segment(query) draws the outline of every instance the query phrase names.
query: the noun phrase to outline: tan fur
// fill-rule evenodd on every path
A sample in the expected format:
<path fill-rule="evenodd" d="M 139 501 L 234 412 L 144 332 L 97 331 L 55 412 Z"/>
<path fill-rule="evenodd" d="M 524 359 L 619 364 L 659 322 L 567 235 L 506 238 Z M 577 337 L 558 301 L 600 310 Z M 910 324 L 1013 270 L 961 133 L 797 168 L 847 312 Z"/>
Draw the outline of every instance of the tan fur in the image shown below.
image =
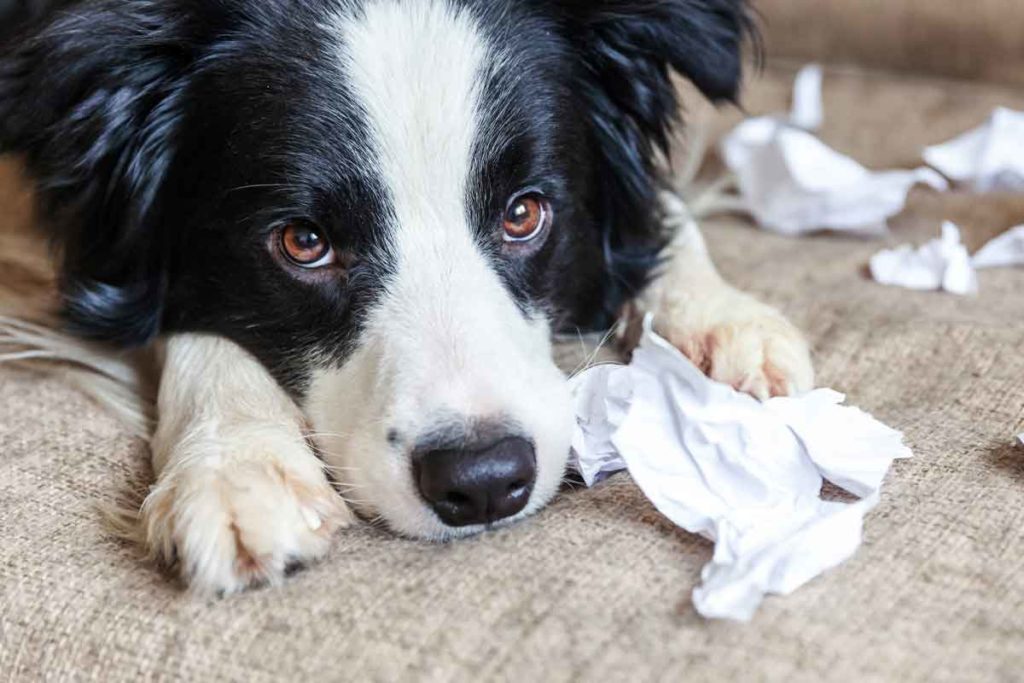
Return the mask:
<path fill-rule="evenodd" d="M 52 321 L 52 315 L 55 308 L 55 274 L 47 244 L 35 229 L 35 215 L 33 194 L 19 161 L 10 157 L 0 157 L 0 244 L 0 311 L 0 315 L 38 322 Z"/>

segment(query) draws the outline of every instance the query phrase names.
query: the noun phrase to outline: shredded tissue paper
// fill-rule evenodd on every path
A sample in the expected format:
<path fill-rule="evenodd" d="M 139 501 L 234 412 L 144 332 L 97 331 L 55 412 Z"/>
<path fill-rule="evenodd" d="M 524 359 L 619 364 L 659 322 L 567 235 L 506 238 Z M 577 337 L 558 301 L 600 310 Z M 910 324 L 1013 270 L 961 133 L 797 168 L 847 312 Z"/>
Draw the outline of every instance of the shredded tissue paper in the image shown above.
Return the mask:
<path fill-rule="evenodd" d="M 691 597 L 696 610 L 705 617 L 750 621 L 766 594 L 786 595 L 852 556 L 861 544 L 865 515 L 878 503 L 882 481 L 896 459 L 912 457 L 900 433 L 856 408 L 844 405 L 844 395 L 828 389 L 762 402 L 708 378 L 679 351 L 654 331 L 651 317 L 645 319 L 643 336 L 628 365 L 599 365 L 573 378 L 577 425 L 572 450 L 574 463 L 588 487 L 619 470 L 626 470 L 659 511 L 683 529 L 710 539 L 716 546 Z M 746 119 L 721 144 L 722 157 L 734 177 L 743 206 L 762 227 L 791 236 L 829 229 L 868 237 L 887 234 L 887 219 L 903 210 L 910 189 L 921 182 L 937 190 L 948 190 L 947 178 L 982 189 L 1024 190 L 1024 114 L 1000 108 L 986 125 L 924 153 L 930 168 L 874 172 L 823 144 L 813 133 L 823 122 L 822 69 L 810 65 L 797 74 L 791 114 Z M 907 245 L 875 254 L 869 265 L 873 278 L 885 284 L 969 294 L 978 291 L 977 269 L 1024 264 L 1024 225 L 996 238 L 972 257 L 962 243 L 958 226 L 946 221 L 940 237 L 918 248 Z M 853 495 L 845 500 L 823 499 L 822 486 L 826 480 Z"/>
<path fill-rule="evenodd" d="M 943 224 L 941 237 L 930 241 L 916 249 L 909 245 L 903 245 L 895 249 L 882 250 L 870 259 L 870 271 L 873 278 L 883 284 L 921 290 L 941 290 L 960 295 L 970 295 L 978 293 L 978 279 L 976 271 L 980 269 L 1024 265 L 1024 226 L 1019 226 L 994 239 L 971 257 L 962 242 L 959 227 L 948 221 Z"/>
<path fill-rule="evenodd" d="M 716 542 L 712 560 L 702 569 L 702 583 L 691 595 L 697 611 L 705 617 L 749 621 L 766 594 L 787 594 L 850 557 L 860 545 L 864 515 L 877 504 L 881 484 L 894 459 L 912 456 L 899 433 L 856 408 L 844 406 L 844 395 L 824 388 L 793 398 L 774 398 L 764 403 L 707 378 L 685 356 L 653 331 L 651 318 L 629 365 L 602 365 L 587 370 L 573 380 L 578 425 L 572 446 L 576 466 L 589 486 L 609 474 L 626 468 L 655 507 L 680 527 Z M 852 503 L 821 499 L 821 488 L 825 478 L 860 499 Z"/>
<path fill-rule="evenodd" d="M 936 171 L 924 167 L 914 170 L 870 171 L 854 160 L 831 149 L 810 132 L 819 128 L 823 120 L 821 66 L 804 67 L 795 80 L 792 112 L 787 116 L 769 116 L 747 119 L 726 136 L 721 145 L 722 158 L 735 177 L 744 207 L 762 227 L 787 235 L 798 235 L 823 230 L 841 231 L 862 236 L 879 236 L 887 233 L 887 219 L 903 210 L 910 189 L 917 184 L 926 184 L 938 190 L 948 189 L 948 182 Z"/>
<path fill-rule="evenodd" d="M 985 124 L 946 143 L 926 148 L 924 158 L 926 162 L 952 180 L 981 192 L 1000 191 L 1024 191 L 1024 113 L 998 107 Z"/>

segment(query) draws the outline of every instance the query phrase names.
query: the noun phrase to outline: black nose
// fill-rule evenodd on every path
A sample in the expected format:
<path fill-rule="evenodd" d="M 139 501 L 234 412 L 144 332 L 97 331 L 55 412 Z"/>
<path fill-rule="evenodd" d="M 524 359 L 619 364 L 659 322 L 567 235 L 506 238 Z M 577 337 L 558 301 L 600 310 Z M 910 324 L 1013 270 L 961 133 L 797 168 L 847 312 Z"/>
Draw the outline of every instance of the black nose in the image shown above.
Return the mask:
<path fill-rule="evenodd" d="M 416 455 L 415 475 L 420 492 L 445 524 L 455 527 L 490 523 L 515 515 L 524 509 L 530 497 L 536 474 L 535 450 L 532 444 L 523 438 L 509 437 L 481 449 L 469 450 L 462 448 L 432 450 Z"/>

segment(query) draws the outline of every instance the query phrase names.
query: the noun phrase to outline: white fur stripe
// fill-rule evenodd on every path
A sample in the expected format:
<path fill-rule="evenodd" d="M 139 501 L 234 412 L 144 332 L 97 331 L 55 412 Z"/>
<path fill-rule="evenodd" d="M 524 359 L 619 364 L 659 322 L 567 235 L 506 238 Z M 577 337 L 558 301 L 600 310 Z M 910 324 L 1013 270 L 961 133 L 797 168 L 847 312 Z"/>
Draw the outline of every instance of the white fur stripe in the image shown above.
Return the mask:
<path fill-rule="evenodd" d="M 513 425 L 537 445 L 537 480 L 526 513 L 541 507 L 557 490 L 567 456 L 571 418 L 567 384 L 552 362 L 548 323 L 524 316 L 474 236 L 487 225 L 475 224 L 469 194 L 479 162 L 474 156 L 495 141 L 479 97 L 499 55 L 490 45 L 472 13 L 444 0 L 370 0 L 359 12 L 337 17 L 333 25 L 338 35 L 338 70 L 362 111 L 372 138 L 374 172 L 387 190 L 392 222 L 386 227 L 397 270 L 367 318 L 360 344 L 344 367 L 314 372 L 306 407 L 327 463 L 344 471 L 364 513 L 382 516 L 394 529 L 412 536 L 442 538 L 475 530 L 445 527 L 416 491 L 410 455 L 419 438 L 453 422 Z"/>

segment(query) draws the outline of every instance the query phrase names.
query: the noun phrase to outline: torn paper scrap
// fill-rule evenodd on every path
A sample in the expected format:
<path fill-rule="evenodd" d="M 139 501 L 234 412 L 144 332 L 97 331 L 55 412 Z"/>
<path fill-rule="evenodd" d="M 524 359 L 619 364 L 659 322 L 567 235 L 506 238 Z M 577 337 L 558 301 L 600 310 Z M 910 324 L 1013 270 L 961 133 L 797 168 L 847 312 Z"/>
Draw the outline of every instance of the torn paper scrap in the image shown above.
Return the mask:
<path fill-rule="evenodd" d="M 1024 265 L 1024 225 L 1014 228 L 990 241 L 971 258 L 962 242 L 959 227 L 948 221 L 942 225 L 942 237 L 930 241 L 916 249 L 909 245 L 879 252 L 870 260 L 870 270 L 873 278 L 883 284 L 921 290 L 941 290 L 960 295 L 976 294 L 978 290 L 977 270 L 981 269 Z"/>
<path fill-rule="evenodd" d="M 1001 191 L 1024 191 L 1024 113 L 1000 107 L 996 110 L 985 124 L 946 143 L 926 148 L 923 155 L 926 162 L 952 180 L 967 185 L 980 192 Z"/>
<path fill-rule="evenodd" d="M 796 398 L 777 398 L 764 403 L 708 378 L 681 353 L 653 332 L 649 318 L 641 342 L 628 366 L 597 366 L 574 379 L 578 428 L 573 444 L 573 456 L 588 485 L 609 471 L 626 468 L 656 508 L 682 528 L 715 541 L 714 557 L 702 571 L 702 585 L 692 592 L 696 610 L 706 617 L 750 620 L 766 593 L 786 594 L 851 556 L 860 544 L 863 516 L 875 505 L 882 481 L 895 458 L 911 457 L 899 434 L 860 411 L 843 405 L 843 395 L 824 389 Z M 824 476 L 863 499 L 854 503 L 829 502 L 819 498 Z"/>
<path fill-rule="evenodd" d="M 887 219 L 903 211 L 909 191 L 917 184 L 925 184 L 939 190 L 947 188 L 945 181 L 935 172 L 924 168 L 911 171 L 871 172 L 852 159 L 836 152 L 809 133 L 772 119 L 762 118 L 747 121 L 734 130 L 722 143 L 722 152 L 727 165 L 736 174 L 738 185 L 746 207 L 758 223 L 769 230 L 792 236 L 823 230 L 841 231 L 864 236 L 879 236 L 888 233 Z"/>
<path fill-rule="evenodd" d="M 1024 224 L 1010 230 L 992 240 L 978 251 L 972 258 L 972 263 L 976 269 L 992 268 L 1016 266 L 1024 266 Z"/>
<path fill-rule="evenodd" d="M 873 497 L 849 504 L 820 501 L 784 511 L 785 517 L 780 520 L 778 538 L 769 543 L 756 544 L 737 556 L 730 548 L 734 545 L 742 545 L 742 534 L 746 532 L 727 523 L 721 527 L 713 561 L 702 569 L 703 584 L 693 591 L 694 605 L 702 615 L 711 618 L 728 618 L 747 621 L 751 619 L 765 592 L 764 587 L 770 587 L 770 592 L 782 595 L 791 593 L 823 572 L 833 568 L 852 556 L 861 544 L 864 515 L 877 504 L 877 498 Z"/>
<path fill-rule="evenodd" d="M 790 113 L 789 122 L 796 127 L 809 131 L 817 131 L 824 123 L 824 113 L 822 93 L 824 72 L 820 65 L 812 64 L 801 69 L 795 79 L 794 83 L 792 109 Z"/>
<path fill-rule="evenodd" d="M 916 249 L 909 245 L 904 245 L 894 249 L 881 251 L 870 259 L 870 271 L 873 278 L 879 283 L 919 290 L 941 290 L 960 295 L 976 294 L 978 290 L 978 279 L 967 249 L 962 243 L 959 228 L 948 220 L 942 225 L 942 237 L 930 241 Z"/>
<path fill-rule="evenodd" d="M 611 439 L 622 419 L 620 409 L 626 404 L 607 400 L 616 390 L 629 395 L 628 378 L 617 373 L 618 365 L 599 365 L 574 378 L 574 387 L 585 378 L 596 386 L 604 387 L 604 392 L 588 391 L 575 391 L 574 396 L 577 425 L 573 438 L 572 449 L 573 453 L 587 453 L 587 459 L 576 460 L 575 467 L 588 486 L 593 486 L 609 474 L 623 470 L 625 466 Z"/>
<path fill-rule="evenodd" d="M 863 236 L 878 236 L 887 233 L 887 219 L 903 210 L 909 192 L 916 184 L 924 184 L 938 190 L 948 189 L 948 183 L 936 172 L 928 168 L 872 172 L 854 160 L 831 149 L 808 131 L 822 123 L 821 72 L 814 67 L 797 76 L 793 111 L 789 119 L 771 116 L 748 119 L 726 136 L 720 145 L 723 159 L 734 176 L 745 208 L 762 227 L 789 236 L 824 230 L 841 231 Z"/>

